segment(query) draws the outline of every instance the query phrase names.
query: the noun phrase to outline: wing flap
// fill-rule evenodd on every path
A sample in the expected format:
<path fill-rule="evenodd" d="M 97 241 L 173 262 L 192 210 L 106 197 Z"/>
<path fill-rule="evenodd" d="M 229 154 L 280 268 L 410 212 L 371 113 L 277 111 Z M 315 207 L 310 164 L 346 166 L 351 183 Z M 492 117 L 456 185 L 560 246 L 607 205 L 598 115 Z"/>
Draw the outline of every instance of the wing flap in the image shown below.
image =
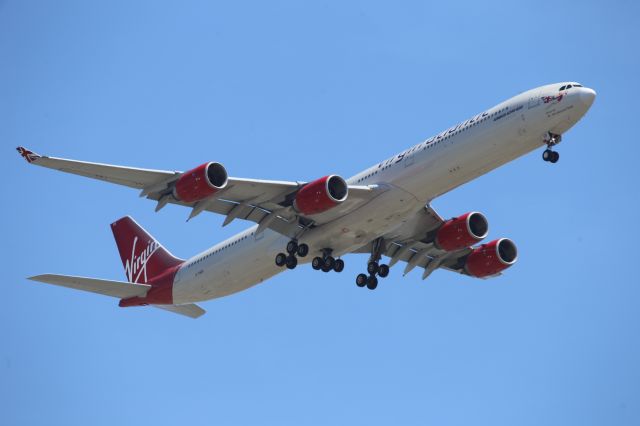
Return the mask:
<path fill-rule="evenodd" d="M 127 282 L 73 276 L 50 274 L 37 275 L 29 278 L 31 280 L 51 284 L 74 289 L 120 298 L 126 298 L 138 296 L 144 296 L 151 287 L 150 285 L 142 284 L 134 284 Z"/>

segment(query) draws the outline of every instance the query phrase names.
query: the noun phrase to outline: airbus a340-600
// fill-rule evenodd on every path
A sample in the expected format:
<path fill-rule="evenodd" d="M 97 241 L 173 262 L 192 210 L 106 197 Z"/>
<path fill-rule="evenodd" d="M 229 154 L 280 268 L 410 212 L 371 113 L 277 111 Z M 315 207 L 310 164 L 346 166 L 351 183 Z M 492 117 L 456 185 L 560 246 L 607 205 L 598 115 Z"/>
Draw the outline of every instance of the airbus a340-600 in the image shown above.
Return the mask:
<path fill-rule="evenodd" d="M 517 248 L 510 239 L 501 238 L 479 245 L 488 235 L 488 222 L 484 215 L 474 211 L 445 220 L 429 206 L 433 199 L 514 159 L 544 146 L 543 161 L 557 163 L 559 155 L 555 148 L 564 133 L 583 117 L 594 101 L 595 91 L 572 81 L 538 87 L 517 95 L 347 179 L 333 173 L 310 182 L 278 181 L 230 177 L 222 163 L 208 162 L 185 172 L 142 169 L 42 156 L 21 147 L 17 150 L 31 164 L 101 180 L 142 190 L 140 196 L 157 201 L 156 212 L 171 203 L 191 209 L 189 219 L 205 211 L 224 215 L 223 227 L 236 218 L 256 222 L 252 227 L 187 260 L 176 258 L 129 216 L 121 218 L 111 225 L 128 281 L 118 281 L 52 274 L 33 276 L 33 280 L 120 298 L 120 307 L 149 305 L 197 318 L 205 312 L 195 302 L 226 296 L 254 286 L 283 271 L 308 262 L 315 270 L 342 272 L 344 265 L 343 256 L 350 253 L 368 253 L 370 258 L 355 280 L 357 286 L 373 290 L 397 262 L 404 262 L 404 273 L 420 267 L 423 280 L 439 268 L 478 278 L 498 276 L 517 261 Z M 389 257 L 388 263 L 381 263 L 382 256 Z"/>

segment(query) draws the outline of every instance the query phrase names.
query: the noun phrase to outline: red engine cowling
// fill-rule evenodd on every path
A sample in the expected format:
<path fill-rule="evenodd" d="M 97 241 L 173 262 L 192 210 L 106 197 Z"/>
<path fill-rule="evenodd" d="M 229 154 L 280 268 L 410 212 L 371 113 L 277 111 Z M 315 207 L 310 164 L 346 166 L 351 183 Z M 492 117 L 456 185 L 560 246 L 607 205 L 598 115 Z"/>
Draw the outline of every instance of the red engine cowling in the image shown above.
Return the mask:
<path fill-rule="evenodd" d="M 477 243 L 486 237 L 488 233 L 488 222 L 485 216 L 478 212 L 470 212 L 463 215 L 445 222 L 437 232 L 435 240 L 435 245 L 439 248 L 448 252 L 459 250 Z"/>
<path fill-rule="evenodd" d="M 209 162 L 183 173 L 177 181 L 174 187 L 173 193 L 176 199 L 185 202 L 196 202 L 204 199 L 214 194 L 225 187 L 227 183 L 228 177 L 226 170 L 222 164 L 215 162 Z"/>
<path fill-rule="evenodd" d="M 497 274 L 514 264 L 517 260 L 517 249 L 514 243 L 510 239 L 502 238 L 482 245 L 474 249 L 470 255 L 466 258 L 465 268 L 466 272 L 475 277 L 482 278 Z"/>
<path fill-rule="evenodd" d="M 348 186 L 345 180 L 339 176 L 335 175 L 329 175 L 311 182 L 300 189 L 296 195 L 294 202 L 294 208 L 300 213 L 304 215 L 311 215 L 321 213 L 326 211 L 345 201 L 348 195 Z"/>

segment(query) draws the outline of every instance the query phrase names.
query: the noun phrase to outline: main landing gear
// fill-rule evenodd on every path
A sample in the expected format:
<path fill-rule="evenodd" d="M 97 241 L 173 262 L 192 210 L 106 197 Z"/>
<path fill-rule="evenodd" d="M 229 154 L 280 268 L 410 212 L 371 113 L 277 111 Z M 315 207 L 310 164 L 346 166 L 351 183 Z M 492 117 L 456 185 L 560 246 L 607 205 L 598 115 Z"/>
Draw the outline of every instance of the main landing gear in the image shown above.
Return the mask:
<path fill-rule="evenodd" d="M 378 282 L 377 276 L 384 278 L 389 275 L 390 269 L 388 265 L 379 263 L 384 246 L 384 242 L 382 238 L 377 238 L 372 244 L 372 253 L 367 266 L 367 271 L 368 275 L 363 273 L 359 274 L 356 278 L 356 285 L 359 287 L 363 287 L 366 285 L 368 289 L 373 290 L 377 288 Z"/>
<path fill-rule="evenodd" d="M 307 244 L 298 244 L 296 240 L 292 240 L 287 243 L 286 249 L 287 254 L 283 253 L 279 253 L 276 255 L 275 262 L 277 266 L 281 267 L 285 266 L 289 269 L 293 269 L 297 266 L 298 262 L 297 256 L 302 257 L 307 256 L 309 252 L 309 248 Z"/>
<path fill-rule="evenodd" d="M 341 259 L 336 259 L 331 256 L 331 249 L 323 249 L 323 257 L 314 257 L 312 261 L 312 268 L 315 270 L 321 270 L 324 272 L 329 272 L 332 270 L 339 273 L 343 271 L 344 267 L 344 261 Z"/>
<path fill-rule="evenodd" d="M 547 136 L 546 136 L 544 141 L 547 145 L 547 149 L 543 152 L 542 157 L 544 161 L 548 162 L 555 163 L 559 160 L 560 156 L 558 152 L 552 150 L 553 146 L 557 145 L 562 139 L 561 135 L 548 132 Z"/>

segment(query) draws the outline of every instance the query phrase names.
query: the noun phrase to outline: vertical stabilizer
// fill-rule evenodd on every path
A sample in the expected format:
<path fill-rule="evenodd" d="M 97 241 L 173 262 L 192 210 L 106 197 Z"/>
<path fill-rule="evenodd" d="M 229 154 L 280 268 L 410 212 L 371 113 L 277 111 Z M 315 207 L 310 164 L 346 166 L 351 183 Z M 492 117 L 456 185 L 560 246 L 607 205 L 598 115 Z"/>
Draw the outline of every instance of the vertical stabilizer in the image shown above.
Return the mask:
<path fill-rule="evenodd" d="M 128 281 L 135 283 L 141 283 L 145 284 L 169 269 L 182 263 L 183 260 L 175 257 L 170 253 L 154 238 L 129 216 L 125 216 L 110 225 L 118 248 Z"/>

